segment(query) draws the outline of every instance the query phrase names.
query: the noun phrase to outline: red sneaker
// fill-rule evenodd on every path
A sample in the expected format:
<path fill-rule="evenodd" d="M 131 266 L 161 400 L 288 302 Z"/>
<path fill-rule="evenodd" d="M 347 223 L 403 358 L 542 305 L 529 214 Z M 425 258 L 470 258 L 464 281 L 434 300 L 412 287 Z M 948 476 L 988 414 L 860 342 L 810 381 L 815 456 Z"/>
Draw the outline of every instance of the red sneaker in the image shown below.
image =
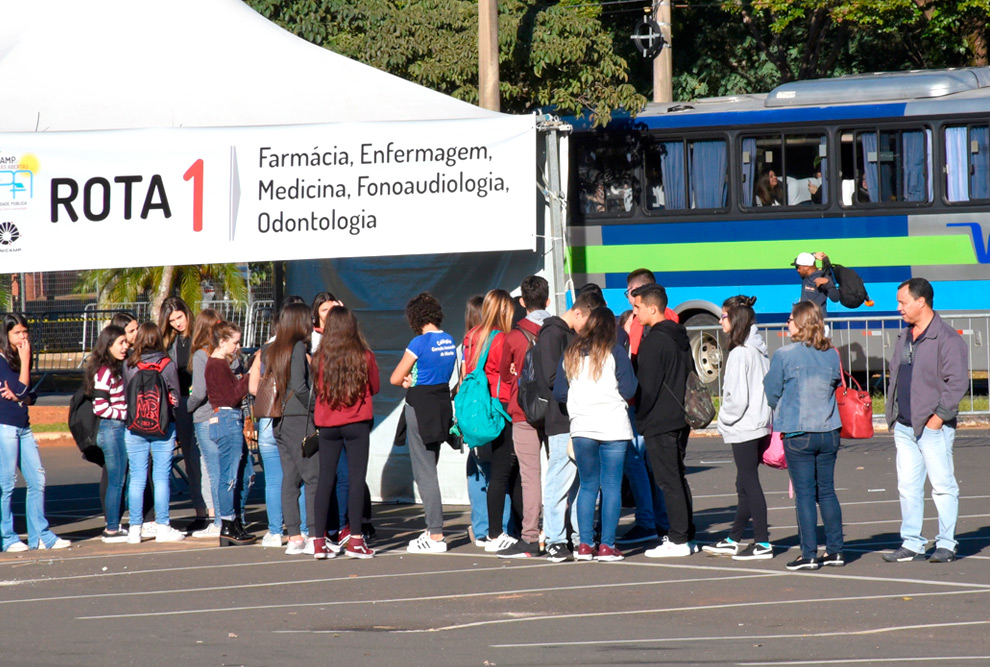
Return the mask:
<path fill-rule="evenodd" d="M 609 562 L 620 561 L 624 559 L 624 555 L 617 548 L 609 546 L 605 544 L 601 544 L 599 547 L 598 553 L 595 559 L 601 562 Z"/>
<path fill-rule="evenodd" d="M 348 557 L 363 559 L 369 559 L 375 556 L 375 551 L 371 549 L 365 544 L 363 536 L 352 535 L 347 543 L 345 552 Z"/>
<path fill-rule="evenodd" d="M 595 552 L 593 547 L 582 542 L 579 546 L 577 551 L 574 555 L 575 560 L 586 561 L 594 560 L 595 556 Z"/>
<path fill-rule="evenodd" d="M 314 558 L 318 560 L 332 558 L 336 556 L 336 554 L 328 549 L 325 538 L 313 538 Z"/>

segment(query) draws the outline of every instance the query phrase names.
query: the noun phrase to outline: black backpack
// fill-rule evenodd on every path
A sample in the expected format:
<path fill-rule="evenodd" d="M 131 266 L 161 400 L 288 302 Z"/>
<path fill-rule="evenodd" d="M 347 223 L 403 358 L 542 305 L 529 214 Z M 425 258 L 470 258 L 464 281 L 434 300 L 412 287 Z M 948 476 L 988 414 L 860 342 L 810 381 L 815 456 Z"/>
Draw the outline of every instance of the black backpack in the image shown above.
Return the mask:
<path fill-rule="evenodd" d="M 863 280 L 854 270 L 839 264 L 831 264 L 826 258 L 823 262 L 823 268 L 826 273 L 830 272 L 838 286 L 840 303 L 847 308 L 857 308 L 869 299 Z"/>
<path fill-rule="evenodd" d="M 528 347 L 524 357 L 522 369 L 519 374 L 517 399 L 520 407 L 523 411 L 529 424 L 535 427 L 542 427 L 546 418 L 549 402 L 543 395 L 539 382 L 539 375 L 537 371 L 537 365 L 539 358 L 535 353 L 537 337 L 524 329 L 520 328 L 528 342 Z"/>
<path fill-rule="evenodd" d="M 138 362 L 137 372 L 127 384 L 127 408 L 126 427 L 134 434 L 149 438 L 161 438 L 166 435 L 172 420 L 170 405 L 169 391 L 162 372 L 171 359 L 166 357 L 156 363 Z"/>
<path fill-rule="evenodd" d="M 94 391 L 94 396 L 89 396 L 84 392 L 84 387 L 80 387 L 71 397 L 69 406 L 68 425 L 70 431 L 85 460 L 101 466 L 105 464 L 103 452 L 97 445 L 97 440 L 100 418 L 95 415 L 93 407 L 94 400 L 97 396 L 109 399 L 109 393 L 101 390 Z"/>

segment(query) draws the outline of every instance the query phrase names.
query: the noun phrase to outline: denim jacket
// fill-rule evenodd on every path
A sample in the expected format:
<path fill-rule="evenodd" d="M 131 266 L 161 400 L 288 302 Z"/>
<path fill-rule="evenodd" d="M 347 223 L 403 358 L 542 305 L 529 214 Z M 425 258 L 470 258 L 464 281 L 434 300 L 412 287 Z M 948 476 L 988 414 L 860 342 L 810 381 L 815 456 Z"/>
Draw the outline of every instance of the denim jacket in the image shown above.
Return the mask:
<path fill-rule="evenodd" d="M 764 379 L 764 389 L 770 406 L 774 411 L 773 430 L 784 433 L 807 432 L 828 432 L 842 427 L 835 399 L 835 390 L 840 382 L 839 356 L 834 349 L 821 351 L 803 343 L 791 343 L 778 350 L 772 357 L 769 369 Z"/>

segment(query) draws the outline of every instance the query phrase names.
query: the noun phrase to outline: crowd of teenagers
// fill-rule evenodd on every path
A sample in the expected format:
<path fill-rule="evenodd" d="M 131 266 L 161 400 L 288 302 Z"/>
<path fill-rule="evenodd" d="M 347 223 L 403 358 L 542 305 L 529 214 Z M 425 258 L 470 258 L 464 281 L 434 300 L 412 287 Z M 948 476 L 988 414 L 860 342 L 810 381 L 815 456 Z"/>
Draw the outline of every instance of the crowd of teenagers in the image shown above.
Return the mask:
<path fill-rule="evenodd" d="M 579 291 L 567 312 L 550 315 L 548 283 L 536 275 L 522 280 L 519 300 L 500 288 L 467 302 L 463 344 L 443 331 L 444 311 L 436 298 L 425 292 L 408 301 L 405 314 L 414 335 L 388 381 L 407 390 L 395 443 L 407 446 L 425 517 L 425 530 L 405 547 L 409 553 L 443 553 L 447 548 L 437 463 L 445 443 L 460 447 L 452 399 L 469 378 L 480 378 L 499 414 L 497 434 L 485 443 L 468 443 L 467 474 L 473 544 L 502 558 L 617 561 L 624 557 L 618 545 L 654 542 L 647 558 L 686 557 L 699 551 L 684 458 L 690 432 L 682 403 L 693 362 L 688 336 L 650 270 L 638 269 L 627 276 L 629 311 L 618 316 L 607 308 L 600 289 L 591 284 Z M 264 471 L 268 528 L 261 545 L 324 559 L 339 555 L 373 558 L 370 495 L 365 481 L 379 368 L 353 311 L 324 291 L 309 305 L 291 296 L 278 313 L 272 338 L 243 366 L 238 327 L 207 307 L 194 317 L 181 298 L 166 299 L 157 325 L 120 312 L 103 331 L 86 363 L 84 393 L 91 398 L 104 470 L 100 493 L 106 519 L 103 542 L 177 541 L 187 537 L 218 540 L 221 546 L 253 544 L 258 537 L 245 529 L 245 502 L 254 476 L 249 448 L 256 445 Z M 787 322 L 791 341 L 770 358 L 756 325 L 753 297 L 737 296 L 723 303 L 720 323 L 729 345 L 717 429 L 731 447 L 736 466 L 737 510 L 729 533 L 702 549 L 740 561 L 774 557 L 758 468 L 773 431 L 780 432 L 795 495 L 801 554 L 786 567 L 795 570 L 844 565 L 842 520 L 833 480 L 841 424 L 834 397 L 841 373 L 839 357 L 826 336 L 821 308 L 808 300 L 796 303 Z M 28 421 L 30 352 L 27 323 L 23 316 L 8 315 L 0 332 L 0 472 L 3 551 L 62 548 L 70 544 L 50 531 L 44 516 L 44 472 Z M 176 442 L 188 473 L 196 519 L 181 532 L 169 523 L 170 478 Z M 27 544 L 14 532 L 11 499 L 18 462 L 27 486 Z M 635 523 L 618 536 L 624 477 L 635 504 Z M 536 389 L 543 408 L 536 419 L 519 402 L 522 376 Z M 819 509 L 827 543 L 819 557 L 816 530 Z M 130 528 L 121 523 L 125 498 Z M 147 399 L 161 386 L 160 404 Z M 753 541 L 742 541 L 751 523 Z M 158 434 L 146 422 L 161 422 Z"/>

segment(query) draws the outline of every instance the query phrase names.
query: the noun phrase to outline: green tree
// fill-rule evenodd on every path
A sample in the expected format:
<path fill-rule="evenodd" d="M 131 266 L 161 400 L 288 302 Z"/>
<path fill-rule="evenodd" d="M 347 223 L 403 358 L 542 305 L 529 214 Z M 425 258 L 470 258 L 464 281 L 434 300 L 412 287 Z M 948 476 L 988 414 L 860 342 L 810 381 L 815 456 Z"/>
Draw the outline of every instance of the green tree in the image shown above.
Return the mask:
<path fill-rule="evenodd" d="M 367 0 L 356 4 L 347 0 L 244 0 L 262 14 L 302 38 L 359 61 L 474 104 L 478 99 L 478 59 L 477 2 L 469 0 Z M 546 3 L 535 0 L 502 0 L 499 4 L 500 88 L 503 111 L 520 114 L 542 106 L 554 106 L 566 114 L 590 110 L 597 124 L 607 122 L 616 108 L 639 111 L 647 102 L 628 81 L 628 62 L 615 51 L 616 36 L 601 22 L 601 7 L 583 0 Z"/>
<path fill-rule="evenodd" d="M 242 273 L 232 264 L 196 265 L 102 269 L 91 270 L 81 273 L 76 292 L 97 292 L 98 308 L 109 308 L 115 304 L 139 301 L 146 295 L 151 295 L 151 317 L 156 320 L 164 299 L 176 292 L 194 312 L 198 312 L 202 294 L 202 282 L 209 280 L 220 294 L 235 301 L 244 301 L 247 297 L 247 287 Z"/>

